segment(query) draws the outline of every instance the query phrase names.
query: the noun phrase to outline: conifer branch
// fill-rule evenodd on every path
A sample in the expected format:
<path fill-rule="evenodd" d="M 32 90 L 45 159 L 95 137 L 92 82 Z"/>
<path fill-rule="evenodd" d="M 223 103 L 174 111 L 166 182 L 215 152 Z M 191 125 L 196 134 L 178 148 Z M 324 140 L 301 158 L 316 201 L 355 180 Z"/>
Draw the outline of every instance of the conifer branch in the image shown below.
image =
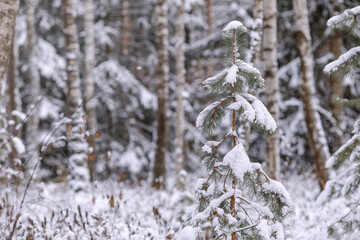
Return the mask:
<path fill-rule="evenodd" d="M 257 224 L 253 224 L 249 226 L 244 227 L 235 231 L 234 233 L 241 232 L 242 231 L 256 227 L 259 223 L 255 223 Z"/>

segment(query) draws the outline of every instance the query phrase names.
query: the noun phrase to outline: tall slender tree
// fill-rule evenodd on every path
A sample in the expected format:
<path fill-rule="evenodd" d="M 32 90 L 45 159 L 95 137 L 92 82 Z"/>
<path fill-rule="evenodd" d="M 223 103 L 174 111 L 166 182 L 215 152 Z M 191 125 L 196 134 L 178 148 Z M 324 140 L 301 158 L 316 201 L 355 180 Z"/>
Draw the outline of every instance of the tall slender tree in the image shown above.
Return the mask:
<path fill-rule="evenodd" d="M 85 3 L 84 28 L 85 32 L 85 42 L 84 53 L 85 60 L 84 93 L 85 109 L 87 129 L 89 133 L 88 140 L 90 148 L 88 155 L 88 165 L 91 182 L 94 178 L 94 168 L 96 161 L 97 153 L 96 138 L 95 134 L 96 134 L 97 117 L 96 112 L 96 101 L 94 97 L 94 91 L 95 87 L 94 85 L 93 70 L 95 63 L 95 55 L 94 48 L 95 50 L 94 33 L 94 4 L 93 0 L 86 0 Z"/>
<path fill-rule="evenodd" d="M 73 0 L 62 0 L 62 10 L 64 26 L 66 59 L 67 69 L 66 67 L 67 74 L 68 94 L 67 92 L 68 115 L 70 116 L 76 112 L 82 102 L 82 96 L 80 87 L 81 83 L 79 75 L 79 70 L 77 54 L 78 54 L 78 46 L 77 29 L 75 21 L 73 5 Z"/>
<path fill-rule="evenodd" d="M 342 85 L 343 77 L 343 72 L 339 71 L 335 73 L 330 77 L 331 89 L 332 93 L 331 94 L 331 104 L 333 115 L 336 120 L 337 126 L 336 126 L 340 131 L 338 132 L 342 132 L 345 130 L 344 121 L 344 116 L 343 105 L 340 100 L 343 98 L 343 89 Z M 335 30 L 330 40 L 330 49 L 334 57 L 334 59 L 338 59 L 342 52 L 343 42 L 343 35 L 341 31 Z M 341 5 L 338 1 L 332 0 L 331 2 L 333 6 L 333 14 L 336 15 L 340 13 L 342 9 Z M 340 135 L 336 140 L 337 148 L 344 143 L 344 136 Z"/>
<path fill-rule="evenodd" d="M 320 116 L 316 109 L 319 103 L 316 97 L 315 92 L 314 72 L 313 65 L 313 56 L 311 50 L 311 40 L 308 16 L 308 12 L 306 0 L 293 0 L 293 6 L 295 14 L 295 19 L 297 31 L 296 35 L 297 41 L 297 46 L 301 62 L 301 76 L 302 80 L 300 92 L 304 110 L 308 139 L 311 151 L 312 152 L 317 176 L 320 187 L 323 189 L 328 178 L 328 174 L 325 165 L 325 161 L 330 156 L 324 130 L 321 121 Z"/>
<path fill-rule="evenodd" d="M 29 101 L 29 107 L 28 111 L 31 115 L 27 124 L 26 133 L 26 143 L 28 151 L 31 155 L 30 166 L 31 169 L 35 165 L 34 161 L 36 161 L 38 155 L 36 150 L 37 142 L 37 137 L 39 125 L 39 117 L 37 105 L 38 98 L 40 94 L 40 78 L 37 65 L 36 49 L 37 37 L 35 26 L 35 18 L 36 0 L 28 0 L 26 3 L 26 12 L 27 34 L 27 46 L 28 66 L 29 66 L 28 70 L 29 94 L 30 92 Z"/>
<path fill-rule="evenodd" d="M 165 187 L 166 169 L 166 156 L 168 144 L 168 115 L 167 117 L 169 94 L 169 86 L 168 88 L 169 77 L 168 44 L 167 12 L 167 4 L 166 0 L 157 0 L 155 8 L 156 16 L 156 43 L 158 55 L 158 61 L 156 74 L 157 84 L 157 101 L 158 105 L 157 116 L 157 133 L 156 152 L 154 165 L 152 186 L 157 189 Z"/>
<path fill-rule="evenodd" d="M 17 78 L 18 76 L 17 66 L 18 66 L 17 56 L 18 48 L 16 42 L 16 33 L 13 36 L 11 52 L 7 74 L 7 91 L 9 98 L 7 105 L 7 112 L 8 122 L 13 121 L 13 124 L 9 124 L 9 128 L 8 131 L 11 132 L 11 136 L 21 138 L 21 129 L 19 128 L 21 120 L 15 112 L 21 112 L 21 103 L 19 87 Z M 19 157 L 19 153 L 14 145 L 14 141 L 12 141 L 12 150 L 10 154 L 10 165 L 15 167 L 14 160 Z"/>
<path fill-rule="evenodd" d="M 207 31 L 207 35 L 210 35 L 213 31 L 213 21 L 212 12 L 213 7 L 212 0 L 206 0 L 206 20 L 208 27 Z M 207 72 L 208 76 L 212 76 L 214 71 L 214 62 L 210 54 L 208 61 L 207 68 Z M 211 45 L 210 50 L 212 50 L 212 46 Z"/>
<path fill-rule="evenodd" d="M 264 4 L 263 0 L 255 0 L 254 6 L 254 10 L 253 14 L 254 22 L 251 37 L 251 43 L 250 41 L 251 49 L 251 61 L 254 67 L 258 69 L 259 69 L 260 65 L 261 57 L 261 50 L 263 31 L 263 18 Z M 244 128 L 245 148 L 247 152 L 249 150 L 251 126 L 249 122 L 245 122 L 244 124 Z"/>
<path fill-rule="evenodd" d="M 279 83 L 277 73 L 278 69 L 277 58 L 277 0 L 266 0 L 264 3 L 264 20 L 263 31 L 265 41 L 264 42 L 265 75 L 265 82 L 266 106 L 278 125 L 279 119 Z M 268 174 L 272 178 L 279 179 L 280 173 L 280 160 L 279 137 L 279 130 L 277 129 L 274 133 L 266 136 L 266 158 Z"/>
<path fill-rule="evenodd" d="M 83 140 L 82 134 L 85 129 L 83 120 L 84 112 L 82 104 L 81 84 L 79 74 L 78 57 L 78 44 L 77 31 L 74 14 L 73 4 L 73 0 L 62 0 L 62 10 L 64 26 L 65 42 L 66 65 L 68 93 L 66 97 L 68 110 L 67 114 L 70 121 L 67 123 L 68 139 L 68 149 L 71 155 L 69 156 L 68 165 L 72 182 L 77 185 L 78 181 L 85 180 L 89 177 L 81 168 L 83 168 L 86 162 L 88 147 Z M 82 186 L 74 185 L 75 190 Z"/>
<path fill-rule="evenodd" d="M 185 0 L 181 0 L 178 7 L 177 14 L 177 31 L 176 54 L 177 58 L 176 63 L 176 72 L 177 82 L 176 95 L 177 99 L 176 114 L 176 124 L 175 129 L 176 135 L 175 139 L 176 145 L 175 155 L 176 169 L 178 176 L 183 168 L 184 156 L 183 152 L 184 150 L 184 110 L 183 97 L 185 78 L 185 67 L 184 50 L 183 50 L 185 30 L 184 21 L 184 10 Z"/>
<path fill-rule="evenodd" d="M 122 36 L 121 40 L 122 46 L 122 53 L 125 55 L 129 55 L 129 46 L 131 39 L 131 16 L 130 0 L 124 0 L 120 3 L 122 3 L 122 7 L 121 11 L 122 21 L 121 30 Z"/>
<path fill-rule="evenodd" d="M 256 69 L 260 67 L 261 55 L 261 49 L 263 33 L 264 8 L 264 0 L 255 0 L 254 7 L 253 17 L 254 19 L 253 27 L 252 31 L 253 31 L 251 39 L 251 61 L 253 65 Z"/>
<path fill-rule="evenodd" d="M 4 0 L 0 2 L 0 38 L 2 41 L 0 45 L 0 107 L 1 105 L 1 100 L 2 88 L 5 75 L 9 59 L 10 58 L 12 41 L 15 30 L 14 31 L 16 21 L 16 17 L 19 5 L 19 0 Z"/>
<path fill-rule="evenodd" d="M 231 126 L 223 138 L 218 141 L 208 141 L 202 149 L 204 158 L 202 162 L 210 173 L 206 179 L 199 179 L 196 185 L 196 203 L 187 212 L 190 224 L 185 231 L 180 232 L 180 239 L 228 239 L 234 240 L 241 239 L 284 239 L 282 220 L 289 214 L 292 203 L 289 195 L 282 184 L 268 177 L 258 163 L 252 163 L 237 135 L 236 128 L 237 119 L 250 122 L 267 131 L 272 132 L 276 130 L 276 123 L 262 102 L 249 93 L 264 85 L 264 80 L 258 70 L 244 61 L 245 56 L 243 39 L 247 30 L 240 21 L 232 21 L 222 31 L 228 50 L 225 55 L 227 67 L 219 73 L 204 81 L 204 85 L 213 93 L 221 94 L 222 99 L 208 105 L 199 115 L 196 122 L 197 128 L 205 133 L 211 133 L 223 119 L 226 115 L 230 116 Z M 227 152 L 222 149 L 227 142 L 233 147 Z M 192 236 L 182 237 L 182 235 L 191 232 L 196 232 Z"/>
<path fill-rule="evenodd" d="M 6 0 L 0 2 L 0 41 L 1 39 L 0 48 L 0 127 L 2 130 L 0 134 L 0 162 L 6 166 L 4 167 L 14 167 L 15 165 L 13 160 L 17 157 L 18 153 L 15 144 L 16 135 L 19 133 L 16 128 L 16 124 L 12 126 L 10 125 L 8 120 L 18 120 L 12 113 L 17 108 L 16 95 L 16 62 L 15 64 L 16 57 L 14 53 L 14 45 L 16 17 L 19 5 L 19 1 Z M 9 102 L 7 108 L 9 114 L 4 114 L 5 112 L 2 105 L 2 89 L 5 79 L 5 75 L 8 70 L 7 76 L 8 86 Z M 8 69 L 7 65 L 10 65 Z"/>

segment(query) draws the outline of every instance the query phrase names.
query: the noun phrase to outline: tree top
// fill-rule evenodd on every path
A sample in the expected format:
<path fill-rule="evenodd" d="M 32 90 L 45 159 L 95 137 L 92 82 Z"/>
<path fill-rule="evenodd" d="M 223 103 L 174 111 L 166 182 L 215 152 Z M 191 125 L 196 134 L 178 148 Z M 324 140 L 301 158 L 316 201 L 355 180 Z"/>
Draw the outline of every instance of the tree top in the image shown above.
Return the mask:
<path fill-rule="evenodd" d="M 247 30 L 245 26 L 239 21 L 231 21 L 231 22 L 227 24 L 227 26 L 221 31 L 224 32 L 226 34 L 227 34 L 232 30 L 238 30 L 242 32 L 247 32 Z"/>

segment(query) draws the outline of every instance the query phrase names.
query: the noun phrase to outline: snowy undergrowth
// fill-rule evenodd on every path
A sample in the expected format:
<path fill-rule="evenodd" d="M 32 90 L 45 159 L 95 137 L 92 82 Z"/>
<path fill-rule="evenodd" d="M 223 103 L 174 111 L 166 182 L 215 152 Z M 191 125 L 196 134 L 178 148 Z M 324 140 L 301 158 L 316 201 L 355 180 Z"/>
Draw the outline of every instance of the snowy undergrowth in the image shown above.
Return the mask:
<path fill-rule="evenodd" d="M 140 185 L 129 185 L 112 181 L 98 182 L 94 185 L 89 185 L 87 191 L 74 192 L 64 183 L 35 183 L 28 194 L 17 225 L 21 229 L 16 229 L 14 239 L 24 239 L 29 235 L 37 239 L 71 239 L 163 239 L 174 234 L 180 226 L 181 218 L 186 208 L 191 202 L 190 193 L 186 191 L 179 191 L 170 183 L 168 189 L 163 191 L 154 191 L 147 182 Z M 0 214 L 1 218 L 0 225 L 0 238 L 4 239 L 11 234 L 14 221 L 11 221 L 8 213 L 12 213 L 14 219 L 18 211 L 22 196 L 23 189 L 19 187 L 19 194 L 14 194 L 13 189 L 1 187 L 0 195 L 1 199 Z M 187 186 L 191 187 L 194 180 L 189 182 Z M 2 221 L 7 217 L 9 221 Z"/>
<path fill-rule="evenodd" d="M 34 183 L 28 194 L 20 217 L 18 226 L 23 226 L 16 231 L 13 239 L 26 239 L 22 236 L 31 233 L 37 239 L 45 239 L 45 236 L 53 236 L 52 239 L 92 239 L 116 239 L 121 240 L 134 239 L 172 239 L 173 234 L 181 228 L 183 212 L 191 205 L 197 174 L 188 174 L 186 181 L 186 190 L 182 192 L 175 189 L 175 179 L 170 178 L 167 189 L 163 191 L 156 191 L 151 188 L 149 183 L 144 182 L 140 185 L 130 185 L 113 181 L 99 182 L 94 185 L 88 185 L 87 191 L 74 192 L 64 183 Z M 285 228 L 286 238 L 290 240 L 322 240 L 329 239 L 327 235 L 327 228 L 337 216 L 341 216 L 348 210 L 341 199 L 334 200 L 322 206 L 316 202 L 319 194 L 319 189 L 315 175 L 309 173 L 302 175 L 292 175 L 283 180 L 284 184 L 294 203 L 294 213 L 291 218 L 291 225 Z M 9 222 L 9 216 L 5 217 L 7 212 L 6 205 L 9 207 L 14 206 L 12 219 L 15 219 L 24 188 L 20 186 L 17 195 L 15 189 L 0 187 L 0 218 L 0 238 L 10 234 L 13 224 Z M 356 233 L 347 239 L 357 239 Z M 7 194 L 9 200 L 3 202 Z"/>
<path fill-rule="evenodd" d="M 341 198 L 332 200 L 325 203 L 321 203 L 318 198 L 320 193 L 320 189 L 315 175 L 310 173 L 305 173 L 302 175 L 292 175 L 283 180 L 285 186 L 292 198 L 294 205 L 294 213 L 292 217 L 291 226 L 288 226 L 287 231 L 287 239 L 292 240 L 321 240 L 336 239 L 340 240 L 345 239 L 341 235 L 337 237 L 331 238 L 328 235 L 328 227 L 347 212 L 350 210 L 345 204 L 345 201 Z M 359 233 L 355 232 L 354 234 L 346 235 L 346 240 L 355 240 L 359 239 Z"/>

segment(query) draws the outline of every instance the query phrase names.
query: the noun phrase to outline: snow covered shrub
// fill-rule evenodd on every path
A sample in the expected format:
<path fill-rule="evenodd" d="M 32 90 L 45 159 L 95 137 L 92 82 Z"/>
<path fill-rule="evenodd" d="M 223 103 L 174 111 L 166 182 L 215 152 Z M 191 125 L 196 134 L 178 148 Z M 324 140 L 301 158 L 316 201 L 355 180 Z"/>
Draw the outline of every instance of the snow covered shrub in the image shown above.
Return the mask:
<path fill-rule="evenodd" d="M 202 164 L 207 168 L 209 175 L 207 179 L 199 179 L 196 188 L 196 203 L 188 209 L 187 214 L 189 225 L 179 233 L 178 239 L 243 239 L 284 239 L 284 225 L 283 220 L 290 214 L 292 202 L 288 193 L 281 183 L 269 178 L 259 163 L 251 163 L 249 158 L 236 132 L 236 121 L 248 122 L 270 133 L 275 131 L 276 123 L 262 102 L 250 93 L 264 85 L 264 80 L 258 70 L 245 62 L 244 41 L 247 30 L 240 21 L 231 21 L 222 31 L 228 51 L 225 55 L 225 61 L 228 66 L 218 74 L 204 81 L 204 85 L 213 93 L 221 94 L 222 98 L 206 107 L 198 116 L 196 124 L 201 131 L 207 134 L 212 133 L 227 114 L 231 119 L 231 127 L 220 141 L 208 141 L 202 149 L 203 155 Z M 226 153 L 227 147 L 230 139 L 233 146 L 231 150 Z"/>
<path fill-rule="evenodd" d="M 337 172 L 336 177 L 328 181 L 323 192 L 321 194 L 318 199 L 319 204 L 335 198 L 346 198 L 346 204 L 349 208 L 344 215 L 337 219 L 329 225 L 328 230 L 329 235 L 335 237 L 339 235 L 339 231 L 342 232 L 343 230 L 348 233 L 354 234 L 358 236 L 360 228 L 360 220 L 357 213 L 360 211 L 360 199 L 359 195 L 360 177 L 360 119 L 358 119 L 355 124 L 353 132 L 353 137 L 337 150 L 331 158 L 327 162 L 327 168 L 334 168 Z M 340 225 L 342 228 L 338 228 Z"/>
<path fill-rule="evenodd" d="M 14 206 L 9 200 L 9 194 L 7 193 L 6 192 L 5 196 L 0 196 L 0 218 L 2 219 L 0 222 L 0 238 L 3 239 L 10 239 L 10 236 L 13 236 L 15 231 L 13 226 L 15 226 L 19 219 L 21 215 L 21 213 L 16 213 L 15 207 Z"/>
<path fill-rule="evenodd" d="M 360 210 L 360 197 L 359 193 L 360 179 L 360 117 L 355 123 L 352 137 L 342 146 L 328 159 L 326 167 L 335 169 L 337 175 L 327 182 L 324 190 L 318 198 L 318 202 L 321 204 L 332 199 L 339 198 L 345 198 L 345 203 L 348 208 L 344 215 L 329 224 L 328 231 L 329 235 L 335 238 L 339 238 L 344 239 L 344 231 L 350 234 L 347 239 L 352 239 L 353 236 L 358 239 L 360 227 L 360 219 L 358 213 Z M 350 30 L 355 36 L 360 37 L 360 6 L 347 10 L 343 13 L 329 19 L 327 23 L 329 27 L 336 29 L 343 29 Z M 324 72 L 331 74 L 341 70 L 350 70 L 359 66 L 360 60 L 360 46 L 357 46 L 344 53 L 336 60 L 326 65 Z M 345 100 L 343 104 L 352 106 L 360 111 L 360 98 L 350 100 Z"/>
<path fill-rule="evenodd" d="M 5 109 L 0 108 L 0 180 L 5 179 L 18 178 L 22 178 L 21 166 L 22 164 L 19 156 L 25 152 L 25 147 L 21 139 L 13 134 L 14 131 L 20 129 L 21 124 L 16 124 L 14 120 L 11 119 L 9 120 Z M 24 120 L 25 116 L 24 114 L 18 111 L 13 111 L 11 114 L 21 122 Z"/>
<path fill-rule="evenodd" d="M 61 181 L 66 179 L 69 183 L 71 188 L 75 190 L 80 190 L 84 188 L 89 180 L 89 174 L 87 166 L 87 162 L 93 151 L 86 141 L 91 134 L 97 135 L 95 133 L 91 133 L 85 128 L 86 122 L 86 117 L 82 112 L 79 107 L 74 114 L 67 118 L 64 114 L 60 114 L 59 119 L 53 122 L 51 126 L 41 139 L 40 142 L 40 154 L 41 164 L 46 167 L 54 169 L 56 172 L 42 172 L 39 177 L 47 178 L 48 177 Z M 58 160 L 62 158 L 62 162 Z M 34 162 L 38 161 L 36 158 Z"/>
<path fill-rule="evenodd" d="M 7 202 L 6 198 L 2 198 L 0 202 L 0 216 L 3 216 L 5 220 L 4 224 L 0 224 L 0 233 L 1 239 L 111 239 L 109 226 L 107 226 L 109 220 L 97 215 L 90 215 L 87 211 L 83 211 L 79 205 L 77 212 L 68 209 L 52 212 L 50 217 L 45 217 L 41 220 L 30 217 L 21 219 L 21 213 L 15 214 L 14 206 Z M 15 220 L 17 224 L 14 224 Z"/>

